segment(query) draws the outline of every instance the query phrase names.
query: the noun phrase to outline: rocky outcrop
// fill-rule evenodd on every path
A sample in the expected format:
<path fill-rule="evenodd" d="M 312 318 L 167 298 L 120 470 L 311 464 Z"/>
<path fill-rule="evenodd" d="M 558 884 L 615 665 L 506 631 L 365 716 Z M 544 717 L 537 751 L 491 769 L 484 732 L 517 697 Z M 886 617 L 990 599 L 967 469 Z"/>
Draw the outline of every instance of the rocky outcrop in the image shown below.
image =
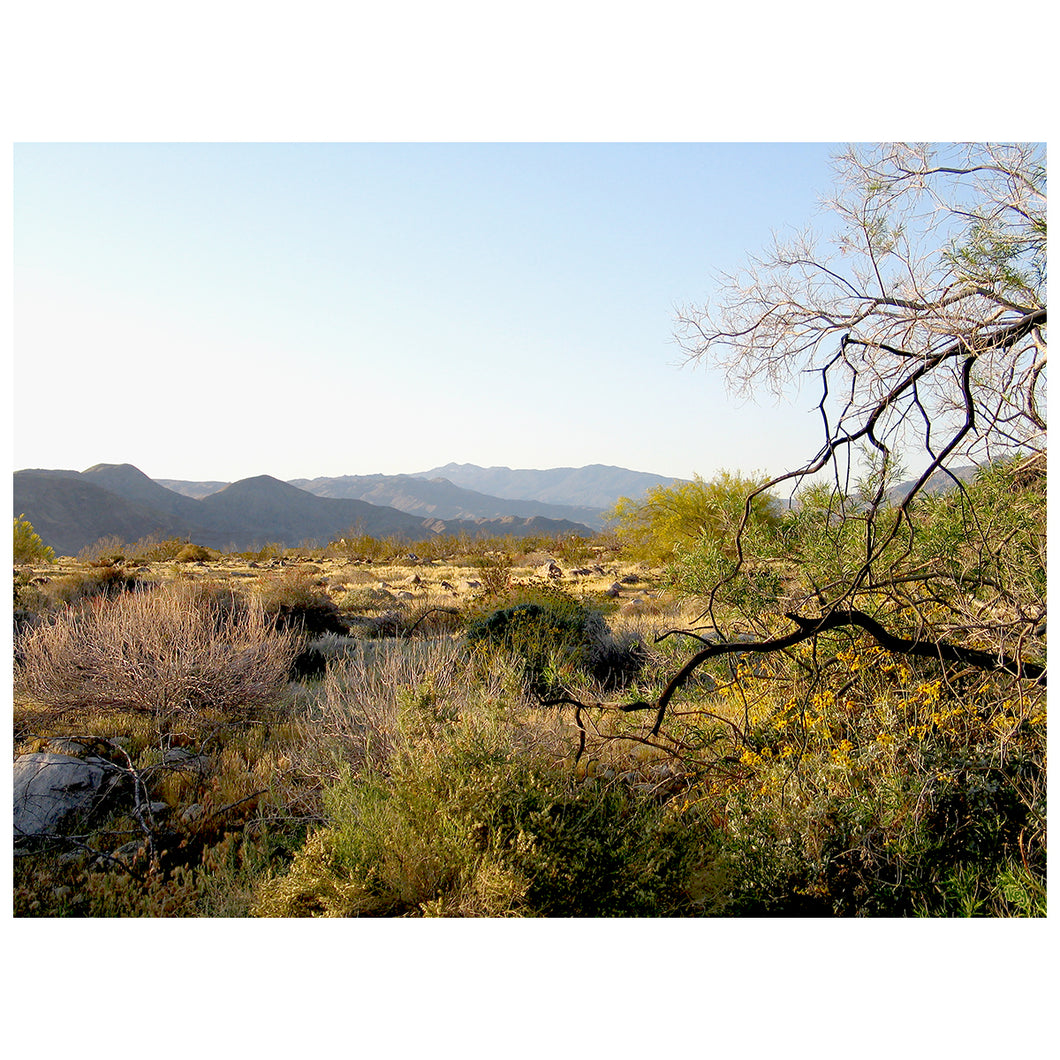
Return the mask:
<path fill-rule="evenodd" d="M 123 785 L 125 774 L 112 763 L 96 756 L 84 757 L 50 751 L 19 755 L 14 764 L 13 793 L 13 829 L 16 848 L 25 847 L 44 836 L 68 833 L 86 826 L 105 809 Z"/>

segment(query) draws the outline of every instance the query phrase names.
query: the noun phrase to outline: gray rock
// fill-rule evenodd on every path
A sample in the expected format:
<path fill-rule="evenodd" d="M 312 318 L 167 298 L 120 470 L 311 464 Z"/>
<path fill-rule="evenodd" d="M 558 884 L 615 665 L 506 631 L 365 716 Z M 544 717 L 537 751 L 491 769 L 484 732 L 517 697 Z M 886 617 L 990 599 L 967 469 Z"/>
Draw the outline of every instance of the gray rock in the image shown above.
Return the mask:
<path fill-rule="evenodd" d="M 102 809 L 121 784 L 124 776 L 113 764 L 98 758 L 83 759 L 67 755 L 45 752 L 21 755 L 15 760 L 13 784 L 13 828 L 16 842 L 36 837 L 59 834 L 85 822 Z"/>
<path fill-rule="evenodd" d="M 185 808 L 181 815 L 181 820 L 186 823 L 193 823 L 201 819 L 204 813 L 204 809 L 202 805 L 198 803 L 192 803 Z"/>
<path fill-rule="evenodd" d="M 166 767 L 181 772 L 197 774 L 200 778 L 204 777 L 211 771 L 211 761 L 209 757 L 189 748 L 179 747 L 170 747 L 163 755 L 162 764 Z"/>

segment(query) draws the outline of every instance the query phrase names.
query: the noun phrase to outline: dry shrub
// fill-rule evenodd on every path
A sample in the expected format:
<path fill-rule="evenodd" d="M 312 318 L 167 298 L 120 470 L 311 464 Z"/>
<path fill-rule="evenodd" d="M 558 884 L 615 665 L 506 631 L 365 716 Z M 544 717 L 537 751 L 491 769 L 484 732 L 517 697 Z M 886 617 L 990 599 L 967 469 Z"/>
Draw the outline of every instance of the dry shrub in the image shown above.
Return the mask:
<path fill-rule="evenodd" d="M 329 745 L 325 757 L 332 760 L 322 768 L 336 780 L 340 773 L 330 771 L 335 764 L 334 751 L 339 748 L 346 765 L 358 772 L 366 767 L 383 768 L 398 738 L 401 713 L 410 693 L 429 683 L 433 695 L 459 701 L 463 651 L 459 643 L 448 638 L 416 640 L 390 639 L 357 642 L 356 652 L 328 670 L 312 723 L 319 743 Z"/>
<path fill-rule="evenodd" d="M 293 636 L 275 630 L 260 607 L 246 604 L 235 605 L 231 598 L 183 583 L 173 583 L 157 589 L 125 593 L 113 599 L 98 599 L 88 608 L 59 615 L 55 623 L 37 628 L 21 640 L 21 657 L 15 671 L 15 688 L 40 703 L 57 710 L 86 707 L 147 712 L 162 726 L 171 724 L 177 717 L 206 709 L 241 718 L 273 700 L 283 690 L 296 648 Z"/>

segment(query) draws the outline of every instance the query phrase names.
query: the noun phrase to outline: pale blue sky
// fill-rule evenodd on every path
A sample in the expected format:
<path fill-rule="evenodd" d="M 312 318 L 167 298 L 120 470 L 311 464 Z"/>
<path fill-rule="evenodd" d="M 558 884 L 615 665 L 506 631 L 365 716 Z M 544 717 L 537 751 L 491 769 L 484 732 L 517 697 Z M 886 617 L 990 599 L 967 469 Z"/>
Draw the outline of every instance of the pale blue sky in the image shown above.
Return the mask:
<path fill-rule="evenodd" d="M 420 471 L 450 461 L 529 468 L 603 463 L 680 476 L 730 469 L 782 472 L 811 455 L 819 443 L 810 394 L 792 406 L 736 406 L 715 374 L 684 366 L 672 337 L 675 307 L 710 296 L 717 271 L 736 268 L 770 242 L 771 233 L 823 222 L 816 200 L 831 188 L 830 143 L 739 144 L 105 144 L 16 144 L 14 157 L 15 467 L 84 468 L 98 462 L 133 462 L 151 477 L 228 480 L 265 473 L 283 478 Z"/>

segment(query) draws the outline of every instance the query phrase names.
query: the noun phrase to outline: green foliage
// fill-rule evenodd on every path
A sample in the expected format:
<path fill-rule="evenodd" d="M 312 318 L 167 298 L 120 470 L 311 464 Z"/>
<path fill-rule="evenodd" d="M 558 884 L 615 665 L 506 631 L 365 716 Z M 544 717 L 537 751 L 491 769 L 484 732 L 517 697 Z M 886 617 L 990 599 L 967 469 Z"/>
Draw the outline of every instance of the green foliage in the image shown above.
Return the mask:
<path fill-rule="evenodd" d="M 55 554 L 52 548 L 43 544 L 41 539 L 25 516 L 22 515 L 13 519 L 13 557 L 15 563 L 46 563 L 50 564 L 55 562 Z"/>
<path fill-rule="evenodd" d="M 258 913 L 277 916 L 606 916 L 669 915 L 688 907 L 683 885 L 691 870 L 692 832 L 677 826 L 659 803 L 595 781 L 578 781 L 566 768 L 513 743 L 511 730 L 479 722 L 463 722 L 450 729 L 445 739 L 408 744 L 392 758 L 387 772 L 348 777 L 327 792 L 328 829 L 316 834 L 296 858 L 290 874 L 264 886 Z"/>
<path fill-rule="evenodd" d="M 601 614 L 556 587 L 522 587 L 503 601 L 503 605 L 471 619 L 467 632 L 467 643 L 474 650 L 502 649 L 521 659 L 528 684 L 541 692 L 566 684 L 575 670 L 591 668 L 594 650 L 606 634 L 606 627 Z"/>
<path fill-rule="evenodd" d="M 766 482 L 762 475 L 747 479 L 723 470 L 709 482 L 696 475 L 693 481 L 669 487 L 654 486 L 642 500 L 620 499 L 608 515 L 620 542 L 633 552 L 654 560 L 667 560 L 680 548 L 694 545 L 705 537 L 724 550 L 731 550 L 733 538 L 744 516 L 747 497 Z M 766 492 L 753 497 L 748 523 L 765 529 L 776 527 L 780 518 L 777 500 Z"/>

